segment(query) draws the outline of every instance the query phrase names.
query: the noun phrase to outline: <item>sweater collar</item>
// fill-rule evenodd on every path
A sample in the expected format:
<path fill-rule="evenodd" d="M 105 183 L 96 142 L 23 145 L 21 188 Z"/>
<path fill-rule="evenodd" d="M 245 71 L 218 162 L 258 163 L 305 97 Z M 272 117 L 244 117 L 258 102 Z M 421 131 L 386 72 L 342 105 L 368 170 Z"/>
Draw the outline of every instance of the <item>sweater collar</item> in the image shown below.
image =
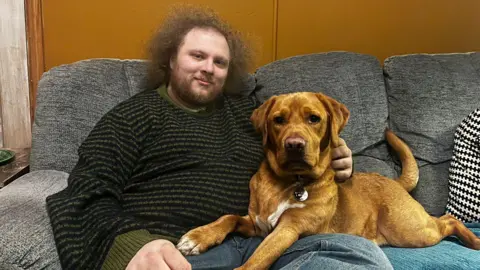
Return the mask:
<path fill-rule="evenodd" d="M 197 115 L 209 115 L 214 110 L 215 106 L 214 102 L 212 104 L 202 108 L 198 109 L 192 109 L 184 106 L 173 101 L 169 95 L 167 89 L 166 85 L 161 85 L 157 90 L 161 97 L 165 99 L 170 103 L 175 106 L 185 111 L 186 112 Z"/>

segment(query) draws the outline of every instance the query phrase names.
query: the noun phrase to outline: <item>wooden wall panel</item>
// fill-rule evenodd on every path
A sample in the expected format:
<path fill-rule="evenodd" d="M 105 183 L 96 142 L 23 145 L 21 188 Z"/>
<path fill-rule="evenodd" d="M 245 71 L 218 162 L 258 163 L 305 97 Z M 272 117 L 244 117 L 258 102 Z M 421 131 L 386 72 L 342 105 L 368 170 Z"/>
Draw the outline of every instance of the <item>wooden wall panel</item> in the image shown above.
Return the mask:
<path fill-rule="evenodd" d="M 145 58 L 145 48 L 153 32 L 163 19 L 170 5 L 179 1 L 171 0 L 145 0 L 141 1 L 121 0 L 87 0 L 79 1 L 49 0 L 43 2 L 44 41 L 45 57 L 45 69 L 47 70 L 54 66 L 89 58 L 102 58 L 106 57 L 117 58 Z M 273 60 L 273 31 L 274 1 L 258 0 L 229 1 L 219 0 L 190 0 L 185 2 L 209 5 L 241 31 L 250 33 L 256 37 L 255 43 L 259 46 L 256 65 L 262 65 Z"/>
<path fill-rule="evenodd" d="M 299 54 L 341 50 L 351 51 L 376 55 L 382 62 L 387 56 L 411 53 L 444 53 L 474 51 L 480 50 L 480 1 L 476 0 L 453 1 L 449 0 L 407 0 L 401 1 L 367 0 L 363 1 L 353 0 L 278 0 L 278 8 L 277 59 L 283 58 Z"/>
<path fill-rule="evenodd" d="M 44 60 L 43 37 L 42 10 L 41 4 L 42 4 L 41 0 L 26 0 L 25 3 L 26 25 L 28 56 L 29 86 L 29 93 L 31 122 L 33 123 L 35 110 L 37 89 L 39 81 L 44 71 L 45 65 Z"/>
<path fill-rule="evenodd" d="M 25 29 L 25 23 L 24 2 L 16 0 L 0 0 L 0 105 L 3 142 L 3 147 L 12 148 L 27 148 L 31 146 L 31 136 L 30 115 L 28 75 L 27 60 L 27 49 Z"/>

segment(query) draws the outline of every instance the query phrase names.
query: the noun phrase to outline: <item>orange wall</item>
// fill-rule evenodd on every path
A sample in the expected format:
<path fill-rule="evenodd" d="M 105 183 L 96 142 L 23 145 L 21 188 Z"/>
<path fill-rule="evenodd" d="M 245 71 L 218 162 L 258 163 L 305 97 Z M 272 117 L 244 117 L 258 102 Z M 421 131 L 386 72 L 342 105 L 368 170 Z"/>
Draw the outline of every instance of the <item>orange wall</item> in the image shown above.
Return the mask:
<path fill-rule="evenodd" d="M 151 36 L 166 14 L 171 3 L 179 2 L 175 0 L 143 0 L 139 1 L 127 0 L 84 0 L 80 1 L 60 0 L 46 0 L 42 2 L 44 31 L 45 69 L 47 70 L 54 66 L 88 58 L 145 58 L 145 48 Z M 244 0 L 240 1 L 220 0 L 190 0 L 185 2 L 205 4 L 216 10 L 221 16 L 225 18 L 235 27 L 245 33 L 250 33 L 257 38 L 253 40 L 258 47 L 256 66 L 270 62 L 273 58 L 273 1 Z"/>
<path fill-rule="evenodd" d="M 237 1 L 215 0 L 191 0 L 183 2 L 206 4 L 215 9 L 241 31 L 255 35 L 259 51 L 256 66 L 262 65 L 272 61 L 298 54 L 340 50 L 353 51 L 375 55 L 381 60 L 391 55 L 411 53 L 430 53 L 480 51 L 480 0 L 410 0 L 396 1 L 374 0 L 247 0 Z M 45 70 L 57 65 L 93 57 L 134 58 L 144 58 L 145 46 L 157 25 L 162 21 L 169 5 L 177 0 L 144 0 L 140 1 L 124 0 L 85 0 L 81 1 L 47 0 L 42 2 L 44 30 Z"/>
<path fill-rule="evenodd" d="M 381 60 L 392 55 L 412 53 L 442 53 L 472 51 L 480 51 L 480 0 L 463 0 L 459 1 L 445 0 L 404 0 L 400 1 L 382 0 L 366 0 L 362 1 L 354 0 L 301 0 L 289 1 L 279 0 L 278 11 L 278 23 L 277 58 L 282 58 L 297 54 L 336 50 L 342 50 L 353 51 L 375 55 Z"/>

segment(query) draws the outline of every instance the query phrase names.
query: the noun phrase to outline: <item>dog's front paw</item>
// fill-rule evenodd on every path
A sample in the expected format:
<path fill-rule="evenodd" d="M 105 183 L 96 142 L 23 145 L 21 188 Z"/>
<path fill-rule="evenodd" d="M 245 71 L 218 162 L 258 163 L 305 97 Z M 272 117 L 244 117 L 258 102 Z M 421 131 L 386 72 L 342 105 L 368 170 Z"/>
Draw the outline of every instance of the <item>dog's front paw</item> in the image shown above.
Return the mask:
<path fill-rule="evenodd" d="M 203 227 L 199 227 L 188 232 L 182 236 L 177 245 L 177 249 L 185 256 L 192 255 L 198 255 L 206 251 L 210 247 L 214 245 L 218 244 L 224 239 L 217 239 L 214 232 L 212 232 Z"/>
<path fill-rule="evenodd" d="M 183 236 L 182 236 L 177 245 L 177 249 L 184 255 L 186 256 L 191 255 L 199 255 L 199 254 L 204 252 L 205 250 L 200 250 L 201 245 L 195 240 L 194 240 L 187 236 L 187 234 Z"/>

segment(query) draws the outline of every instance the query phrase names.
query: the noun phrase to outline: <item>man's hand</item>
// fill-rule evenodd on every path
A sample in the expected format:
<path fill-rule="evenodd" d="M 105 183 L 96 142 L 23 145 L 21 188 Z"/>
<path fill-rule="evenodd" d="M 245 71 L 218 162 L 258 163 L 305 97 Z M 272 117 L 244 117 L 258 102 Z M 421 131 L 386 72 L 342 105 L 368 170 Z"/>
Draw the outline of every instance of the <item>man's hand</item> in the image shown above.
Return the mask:
<path fill-rule="evenodd" d="M 337 181 L 342 182 L 350 178 L 353 172 L 353 166 L 352 151 L 348 147 L 343 139 L 340 138 L 338 147 L 332 150 L 332 158 L 331 167 L 336 171 L 335 177 Z"/>
<path fill-rule="evenodd" d="M 170 241 L 159 239 L 160 240 L 155 240 L 148 243 L 141 248 L 131 260 L 125 270 L 141 270 L 145 269 L 152 270 L 190 270 L 191 266 L 182 254 L 176 248 Z"/>

